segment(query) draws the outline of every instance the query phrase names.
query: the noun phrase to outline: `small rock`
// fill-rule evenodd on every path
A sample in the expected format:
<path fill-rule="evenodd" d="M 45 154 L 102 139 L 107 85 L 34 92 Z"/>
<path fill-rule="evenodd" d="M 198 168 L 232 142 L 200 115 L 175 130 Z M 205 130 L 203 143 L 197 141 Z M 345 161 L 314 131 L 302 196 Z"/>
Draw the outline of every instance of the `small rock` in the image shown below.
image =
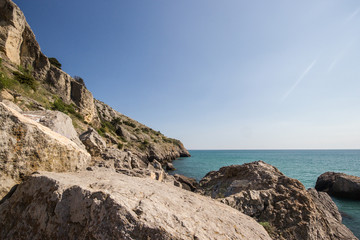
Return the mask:
<path fill-rule="evenodd" d="M 176 170 L 172 163 L 168 162 L 166 162 L 165 165 L 165 169 L 168 171 L 172 171 Z"/>

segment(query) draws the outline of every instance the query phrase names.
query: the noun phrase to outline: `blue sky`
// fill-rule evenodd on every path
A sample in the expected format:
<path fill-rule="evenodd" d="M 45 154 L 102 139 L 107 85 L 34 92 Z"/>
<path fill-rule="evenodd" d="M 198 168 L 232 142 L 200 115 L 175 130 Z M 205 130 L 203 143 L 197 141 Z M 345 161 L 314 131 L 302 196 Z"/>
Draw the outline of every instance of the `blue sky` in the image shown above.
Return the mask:
<path fill-rule="evenodd" d="M 360 2 L 356 0 L 320 0 L 316 1 L 256 0 L 252 1 L 238 0 L 217 1 L 213 0 L 120 0 L 97 1 L 91 0 L 63 1 L 45 0 L 15 0 L 23 11 L 37 38 L 44 53 L 50 57 L 56 57 L 63 65 L 63 69 L 71 75 L 77 75 L 84 78 L 87 86 L 96 98 L 105 102 L 117 110 L 171 137 L 180 139 L 188 149 L 355 149 L 360 149 L 360 11 Z"/>

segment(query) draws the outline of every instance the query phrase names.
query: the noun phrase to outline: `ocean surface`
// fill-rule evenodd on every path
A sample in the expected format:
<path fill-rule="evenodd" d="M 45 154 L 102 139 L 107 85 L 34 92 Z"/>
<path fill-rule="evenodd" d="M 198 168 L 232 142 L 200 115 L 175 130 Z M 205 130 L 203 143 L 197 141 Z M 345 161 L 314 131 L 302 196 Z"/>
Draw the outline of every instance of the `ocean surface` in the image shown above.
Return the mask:
<path fill-rule="evenodd" d="M 180 158 L 172 163 L 176 169 L 171 174 L 177 173 L 200 180 L 204 175 L 210 171 L 217 170 L 224 166 L 246 163 L 261 160 L 276 167 L 287 176 L 297 179 L 303 183 L 306 188 L 314 188 L 318 176 L 327 171 L 340 172 L 356 176 L 360 176 L 360 150 L 193 150 L 189 151 L 192 156 L 188 158 Z M 360 240 L 360 201 L 355 201 L 333 198 L 343 217 L 343 222 Z"/>

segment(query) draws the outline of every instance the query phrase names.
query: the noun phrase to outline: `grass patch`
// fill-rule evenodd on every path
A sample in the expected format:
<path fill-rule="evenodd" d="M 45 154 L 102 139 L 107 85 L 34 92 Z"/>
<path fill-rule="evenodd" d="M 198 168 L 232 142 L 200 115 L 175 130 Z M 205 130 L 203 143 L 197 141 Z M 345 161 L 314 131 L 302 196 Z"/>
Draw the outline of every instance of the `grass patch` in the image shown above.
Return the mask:
<path fill-rule="evenodd" d="M 274 233 L 274 231 L 275 231 L 273 226 L 268 222 L 259 222 L 259 224 L 263 226 L 265 229 L 270 235 Z"/>
<path fill-rule="evenodd" d="M 38 86 L 38 84 L 34 78 L 29 71 L 20 72 L 18 71 L 14 71 L 13 74 L 15 79 L 21 84 L 29 86 L 32 90 L 36 91 Z"/>
<path fill-rule="evenodd" d="M 147 140 L 143 140 L 145 141 L 142 141 L 139 147 L 143 152 L 150 144 Z"/>

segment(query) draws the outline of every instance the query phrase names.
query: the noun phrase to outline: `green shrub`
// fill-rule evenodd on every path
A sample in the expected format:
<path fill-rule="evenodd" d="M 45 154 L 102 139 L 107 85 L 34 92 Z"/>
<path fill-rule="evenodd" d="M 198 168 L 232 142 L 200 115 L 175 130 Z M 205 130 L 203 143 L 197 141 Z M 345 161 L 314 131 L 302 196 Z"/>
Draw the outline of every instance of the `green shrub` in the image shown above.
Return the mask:
<path fill-rule="evenodd" d="M 119 147 L 117 148 L 121 150 L 124 146 L 122 143 L 118 143 L 117 147 Z"/>
<path fill-rule="evenodd" d="M 16 80 L 22 84 L 29 86 L 29 87 L 35 91 L 36 91 L 37 87 L 37 83 L 35 79 L 33 77 L 30 72 L 25 70 L 25 71 L 22 72 L 14 71 L 13 74 Z"/>
<path fill-rule="evenodd" d="M 54 66 L 60 69 L 61 69 L 62 64 L 55 58 L 49 58 L 49 62 Z"/>
<path fill-rule="evenodd" d="M 111 122 L 112 125 L 117 126 L 115 125 L 120 125 L 121 123 L 121 119 L 119 118 L 114 118 Z"/>
<path fill-rule="evenodd" d="M 123 123 L 128 126 L 133 127 L 131 128 L 136 128 L 136 124 L 135 124 L 132 122 L 128 121 L 124 121 Z"/>
<path fill-rule="evenodd" d="M 145 141 L 142 141 L 140 146 L 138 147 L 142 150 L 144 150 L 149 146 L 149 142 L 147 140 L 143 140 Z"/>
<path fill-rule="evenodd" d="M 149 133 L 150 132 L 148 128 L 141 128 L 141 130 L 145 133 Z"/>
<path fill-rule="evenodd" d="M 259 224 L 263 226 L 265 229 L 270 235 L 274 233 L 274 227 L 268 222 L 259 222 Z"/>
<path fill-rule="evenodd" d="M 68 104 L 64 103 L 62 99 L 59 98 L 55 100 L 52 105 L 52 110 L 56 110 L 62 112 L 66 114 L 71 114 L 78 118 L 78 119 L 83 120 L 83 116 L 80 114 L 75 110 L 75 106 L 72 104 Z"/>
<path fill-rule="evenodd" d="M 4 73 L 0 72 L 0 90 L 4 88 L 5 88 L 5 79 L 6 81 Z"/>

